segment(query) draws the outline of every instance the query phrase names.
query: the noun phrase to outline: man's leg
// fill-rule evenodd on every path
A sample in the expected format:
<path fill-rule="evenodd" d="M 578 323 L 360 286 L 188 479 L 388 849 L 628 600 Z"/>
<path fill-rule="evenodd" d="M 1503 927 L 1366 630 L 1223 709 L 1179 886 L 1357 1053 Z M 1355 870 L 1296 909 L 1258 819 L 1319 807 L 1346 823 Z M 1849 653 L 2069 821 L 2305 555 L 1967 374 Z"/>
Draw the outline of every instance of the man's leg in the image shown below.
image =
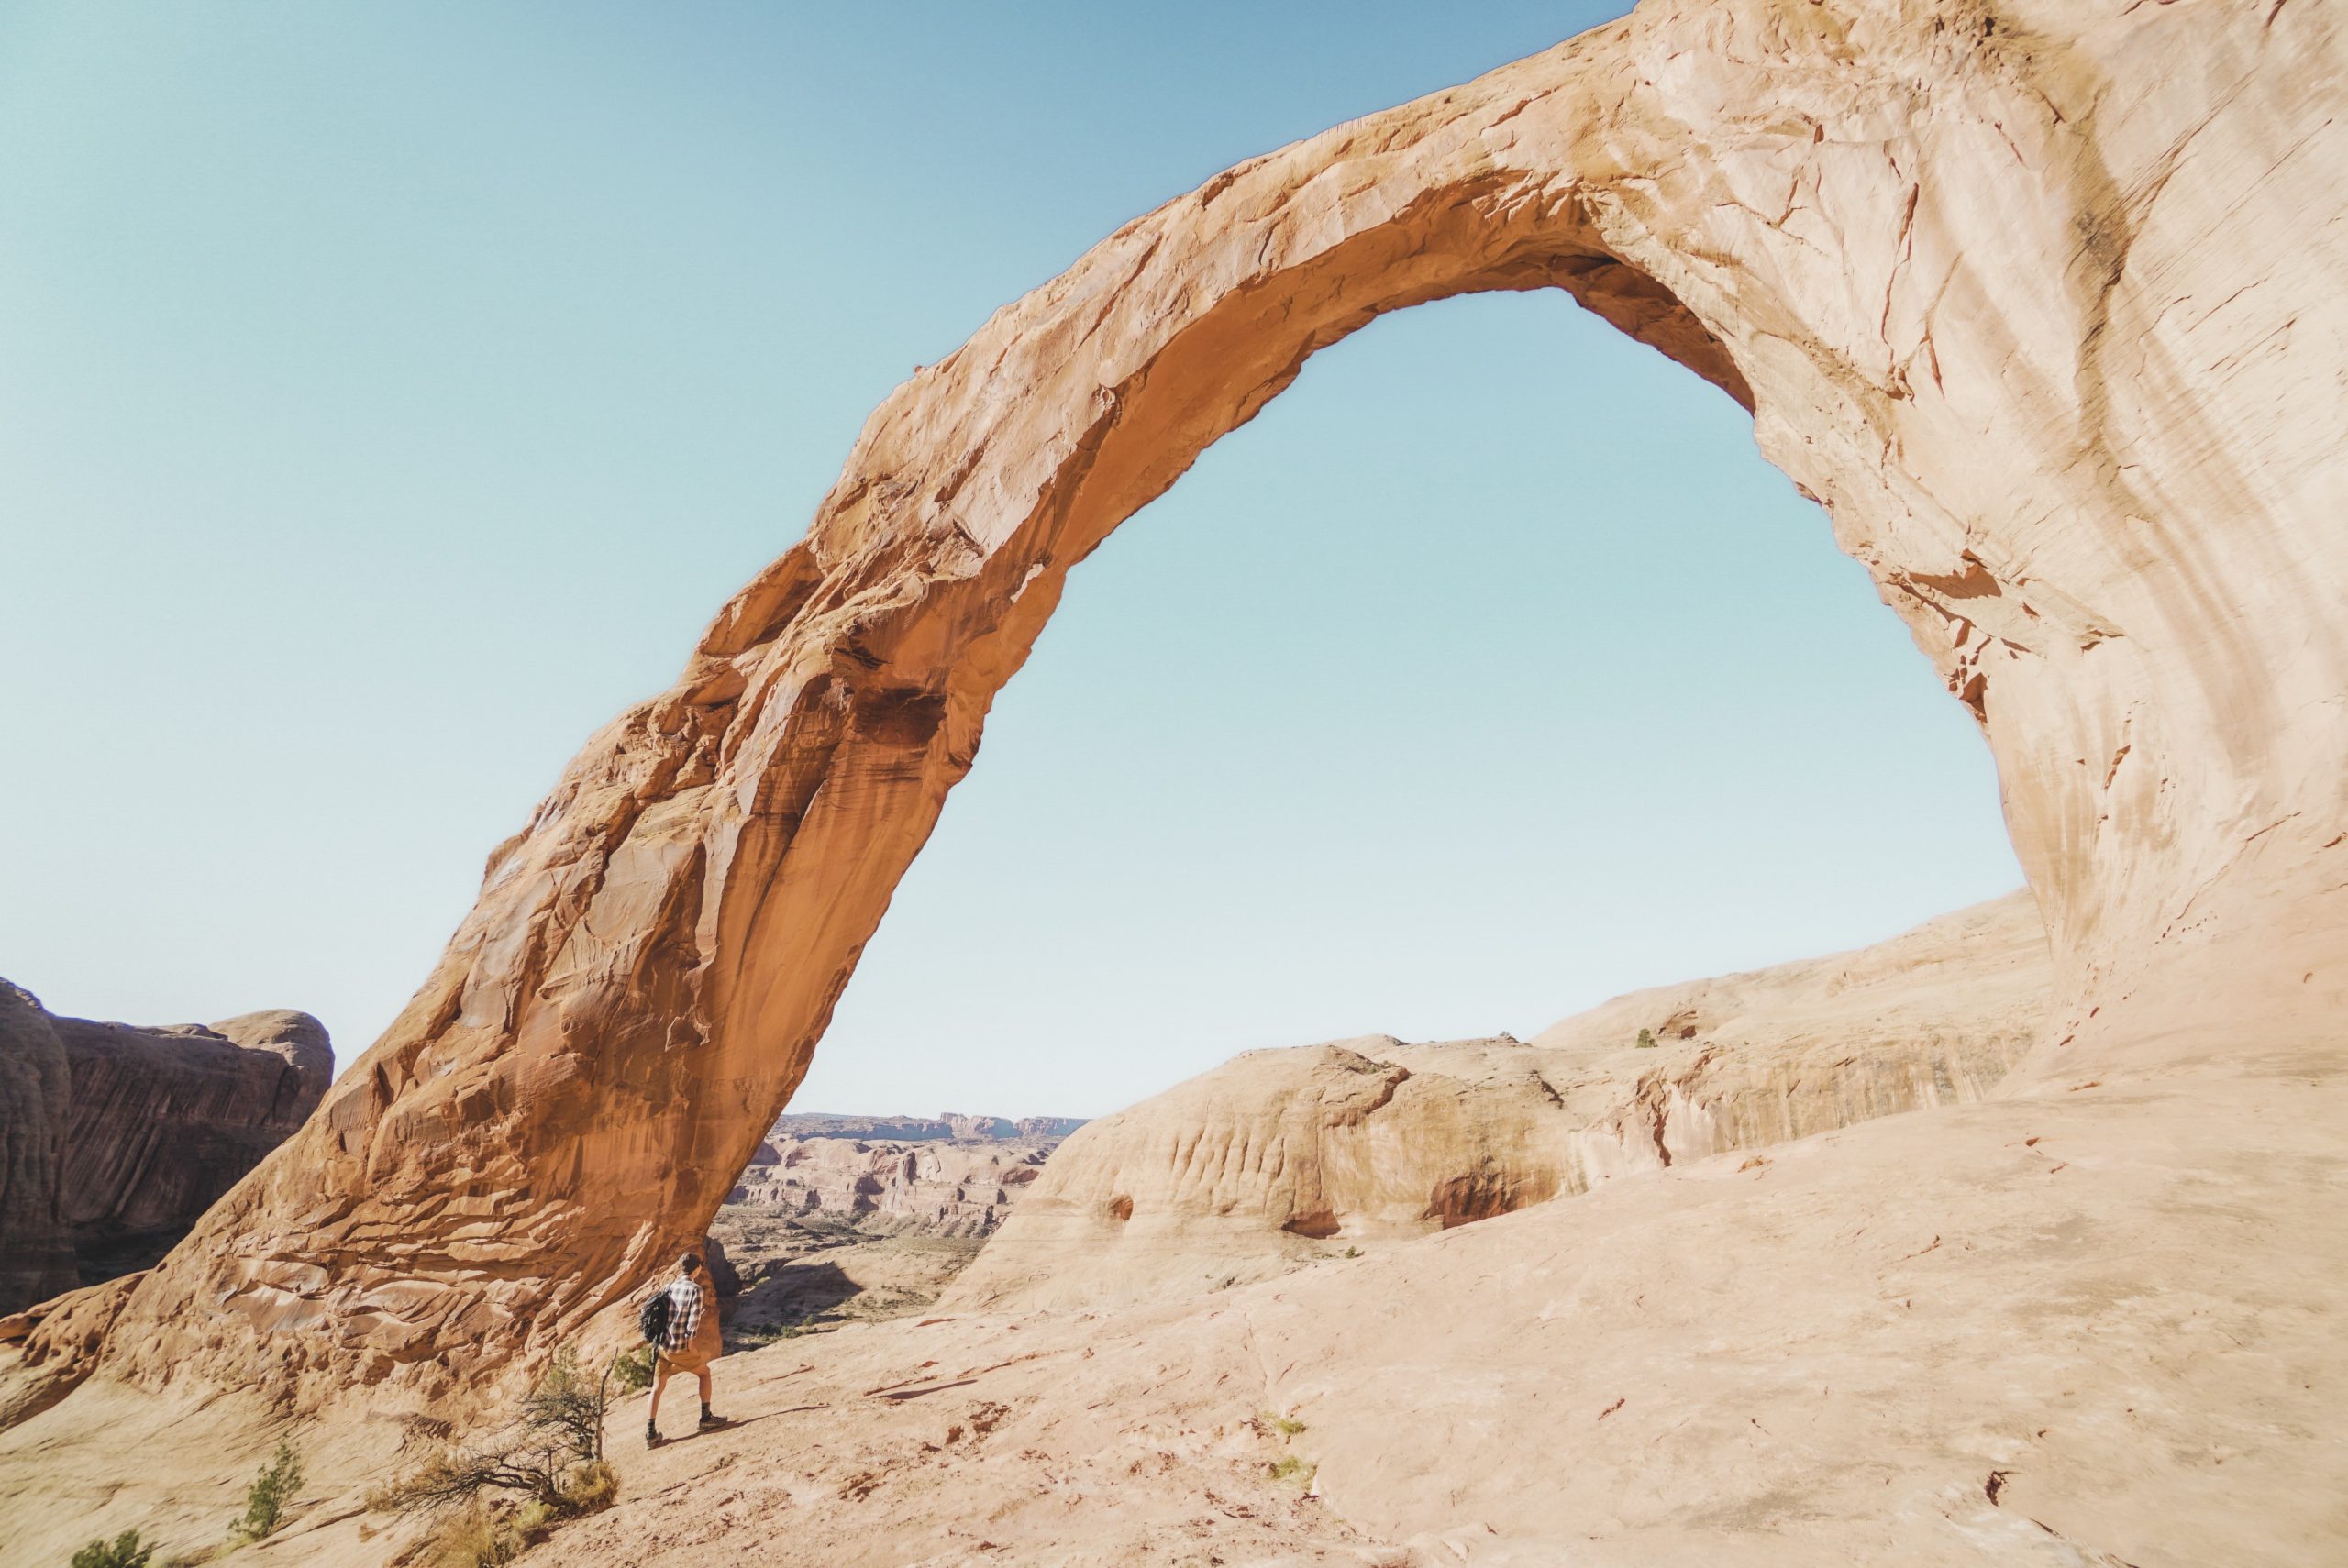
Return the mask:
<path fill-rule="evenodd" d="M 671 1373 L 664 1359 L 659 1357 L 656 1351 L 656 1372 L 652 1389 L 650 1408 L 648 1416 L 647 1439 L 648 1444 L 659 1441 L 657 1419 L 661 1397 Z"/>
<path fill-rule="evenodd" d="M 705 1424 L 712 1423 L 716 1419 L 711 1407 L 713 1381 L 710 1366 L 706 1364 L 696 1372 L 701 1406 L 701 1421 Z"/>

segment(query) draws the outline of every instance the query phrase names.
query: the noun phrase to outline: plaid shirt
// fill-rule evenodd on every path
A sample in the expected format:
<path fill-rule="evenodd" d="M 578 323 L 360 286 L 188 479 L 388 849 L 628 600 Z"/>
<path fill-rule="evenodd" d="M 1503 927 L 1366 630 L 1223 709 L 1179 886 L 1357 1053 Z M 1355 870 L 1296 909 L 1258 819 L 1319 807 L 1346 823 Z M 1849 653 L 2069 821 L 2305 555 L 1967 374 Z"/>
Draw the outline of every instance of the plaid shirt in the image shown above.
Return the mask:
<path fill-rule="evenodd" d="M 668 1291 L 670 1306 L 668 1324 L 659 1347 L 664 1351 L 672 1353 L 683 1351 L 691 1342 L 703 1310 L 703 1293 L 699 1286 L 689 1278 L 681 1277 L 670 1285 Z"/>

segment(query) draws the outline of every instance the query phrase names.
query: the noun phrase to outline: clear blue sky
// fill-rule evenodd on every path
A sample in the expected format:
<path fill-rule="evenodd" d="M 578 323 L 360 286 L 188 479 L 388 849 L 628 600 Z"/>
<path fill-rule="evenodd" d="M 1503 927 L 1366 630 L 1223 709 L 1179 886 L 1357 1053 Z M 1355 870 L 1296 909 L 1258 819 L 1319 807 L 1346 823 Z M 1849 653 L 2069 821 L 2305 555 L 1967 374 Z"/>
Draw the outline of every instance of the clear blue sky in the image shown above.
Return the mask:
<path fill-rule="evenodd" d="M 325 1018 L 348 1062 L 395 1013 L 472 899 L 481 866 L 600 722 L 668 683 L 714 608 L 801 532 L 873 403 L 1118 225 L 1238 160 L 1535 50 L 1611 13 L 1577 5 L 317 6 L 288 3 L 0 7 L 0 971 L 62 1011 L 159 1022 L 295 1005 Z M 1552 295 L 1425 306 L 1344 342 L 1084 566 L 869 951 L 798 1103 L 803 1110 L 1098 1114 L 1249 1048 L 1381 1030 L 1416 1038 L 1533 1029 L 1623 988 L 1856 944 L 2018 883 L 1985 746 L 1812 508 L 1754 453 L 1748 420 L 1725 398 Z"/>

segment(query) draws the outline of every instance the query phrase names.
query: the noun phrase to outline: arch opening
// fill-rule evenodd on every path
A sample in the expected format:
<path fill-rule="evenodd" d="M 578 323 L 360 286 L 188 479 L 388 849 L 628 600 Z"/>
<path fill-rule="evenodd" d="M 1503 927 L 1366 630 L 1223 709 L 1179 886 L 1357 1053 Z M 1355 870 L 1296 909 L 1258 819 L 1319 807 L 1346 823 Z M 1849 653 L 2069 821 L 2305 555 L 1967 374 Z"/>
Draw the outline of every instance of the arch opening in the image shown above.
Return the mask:
<path fill-rule="evenodd" d="M 1024 658 L 1075 561 L 1287 384 L 1309 355 L 1385 312 L 1468 292 L 1556 286 L 1745 402 L 1763 452 L 1812 496 L 1982 728 L 1997 758 L 2017 852 L 2047 914 L 2072 1027 L 2044 1053 L 2049 1072 L 2143 1070 L 2206 994 L 2307 997 L 2348 922 L 2331 900 L 2348 733 L 2298 719 L 2336 704 L 2348 657 L 2317 591 L 2339 583 L 2337 431 L 2273 418 L 2275 407 L 2335 408 L 2341 257 L 2296 246 L 2340 200 L 2319 155 L 2336 94 L 2243 91 L 2275 58 L 2256 20 L 2197 12 L 2073 33 L 2041 17 L 2027 48 L 1926 15 L 1789 28 L 1777 6 L 1733 5 L 1690 21 L 1645 12 L 1479 79 L 1244 164 L 1128 226 L 899 390 L 871 418 L 806 537 L 723 608 L 673 689 L 599 732 L 486 873 L 481 900 L 409 1007 L 318 1110 L 154 1272 L 85 1306 L 60 1374 L 245 1381 L 262 1364 L 297 1406 L 391 1386 L 419 1405 L 469 1395 L 604 1316 L 705 1220 L 792 1088 L 898 879 L 974 757 L 991 699 Z M 2266 334 L 2199 336 L 2210 310 L 2257 281 Z M 2249 186 L 2183 149 L 2221 144 L 2276 151 Z M 2167 128 L 2105 135 L 2095 103 L 2123 103 Z M 2257 210 L 2221 245 L 2176 214 Z"/>
<path fill-rule="evenodd" d="M 1392 315 L 1324 351 L 1257 420 L 1226 436 L 1084 563 L 1030 659 L 991 712 L 980 763 L 953 794 L 860 962 L 792 1109 L 861 1112 L 947 1105 L 1003 1114 L 1104 1115 L 1250 1048 L 1379 1033 L 1429 1040 L 1533 1032 L 1622 990 L 1858 946 L 2016 885 L 1987 754 L 1815 511 L 1753 453 L 1750 423 L 1733 403 L 1551 292 L 1469 296 Z"/>

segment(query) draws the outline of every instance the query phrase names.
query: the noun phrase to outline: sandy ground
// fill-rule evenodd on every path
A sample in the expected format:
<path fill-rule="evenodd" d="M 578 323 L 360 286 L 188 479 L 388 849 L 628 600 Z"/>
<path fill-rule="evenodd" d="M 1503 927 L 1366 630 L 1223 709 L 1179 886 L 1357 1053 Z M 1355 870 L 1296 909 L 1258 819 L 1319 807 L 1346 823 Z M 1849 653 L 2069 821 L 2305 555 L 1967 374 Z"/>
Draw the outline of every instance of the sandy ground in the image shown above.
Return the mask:
<path fill-rule="evenodd" d="M 2202 1072 L 2048 1084 L 2028 1096 L 1888 1118 L 1766 1152 L 1695 1162 L 1371 1254 L 1182 1304 L 852 1323 L 721 1361 L 718 1404 L 740 1424 L 646 1452 L 633 1408 L 611 1426 L 624 1494 L 612 1512 L 568 1527 L 538 1558 L 589 1568 L 744 1561 L 803 1565 L 1031 1563 L 1956 1564 L 2301 1565 L 2340 1560 L 2348 1545 L 2348 1446 L 2339 1441 L 2348 1342 L 2337 1290 L 2348 1242 L 2348 1100 L 2331 1034 L 2268 1042 Z M 105 1430 L 118 1389 L 104 1388 L 0 1437 L 0 1564 L 52 1567 L 92 1535 L 140 1523 L 172 1541 L 211 1542 L 271 1430 L 233 1398 L 180 1413 L 164 1451 L 127 1466 Z M 294 1531 L 249 1554 L 253 1562 L 382 1564 L 403 1539 L 354 1507 L 360 1474 L 329 1475 L 337 1433 L 317 1432 L 319 1482 Z"/>

